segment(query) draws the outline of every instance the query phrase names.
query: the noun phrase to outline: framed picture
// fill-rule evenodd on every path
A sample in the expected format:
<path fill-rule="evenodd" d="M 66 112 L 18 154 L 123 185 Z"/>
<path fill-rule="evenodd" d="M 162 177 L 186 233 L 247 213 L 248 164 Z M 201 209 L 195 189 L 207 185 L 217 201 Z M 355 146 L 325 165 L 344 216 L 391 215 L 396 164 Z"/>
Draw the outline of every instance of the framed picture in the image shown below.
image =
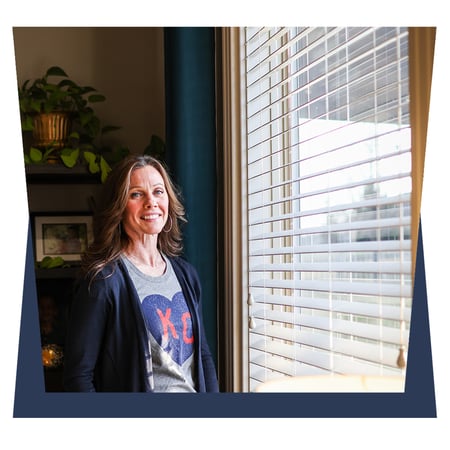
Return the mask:
<path fill-rule="evenodd" d="M 35 248 L 35 258 L 39 263 L 46 256 L 54 257 L 59 256 L 66 261 L 81 261 L 81 255 L 93 241 L 92 215 L 34 215 L 34 222 Z"/>

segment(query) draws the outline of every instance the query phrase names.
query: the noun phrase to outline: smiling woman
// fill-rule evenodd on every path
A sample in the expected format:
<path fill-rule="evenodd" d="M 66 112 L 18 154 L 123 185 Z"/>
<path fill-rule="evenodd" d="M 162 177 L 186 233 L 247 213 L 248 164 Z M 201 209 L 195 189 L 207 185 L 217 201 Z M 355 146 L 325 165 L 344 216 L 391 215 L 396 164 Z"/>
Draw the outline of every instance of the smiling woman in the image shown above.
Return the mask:
<path fill-rule="evenodd" d="M 157 242 L 158 236 L 167 221 L 169 200 L 166 192 L 164 180 L 158 170 L 151 166 L 146 166 L 131 173 L 129 195 L 122 222 L 126 234 L 130 237 L 131 241 L 126 251 L 127 256 L 131 257 L 135 261 L 143 268 L 151 270 L 159 265 L 161 267 L 161 256 L 157 248 Z"/>
<path fill-rule="evenodd" d="M 156 159 L 146 156 L 130 156 L 117 165 L 108 178 L 100 206 L 94 217 L 94 241 L 84 256 L 82 263 L 85 275 L 77 283 L 69 321 L 66 346 L 64 383 L 66 391 L 95 392 L 218 392 L 216 372 L 205 335 L 201 313 L 201 288 L 196 269 L 181 257 L 182 243 L 179 222 L 184 221 L 184 209 L 178 198 L 176 189 L 163 165 Z"/>

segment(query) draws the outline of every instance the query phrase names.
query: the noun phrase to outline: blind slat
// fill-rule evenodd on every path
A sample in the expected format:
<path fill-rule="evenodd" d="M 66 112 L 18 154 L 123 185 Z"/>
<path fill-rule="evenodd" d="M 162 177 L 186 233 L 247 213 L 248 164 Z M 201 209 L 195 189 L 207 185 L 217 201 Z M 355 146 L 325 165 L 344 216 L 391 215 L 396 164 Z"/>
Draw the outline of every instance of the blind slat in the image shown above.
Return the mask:
<path fill-rule="evenodd" d="M 288 254 L 296 254 L 298 255 L 310 253 L 322 253 L 355 252 L 373 252 L 373 253 L 390 251 L 390 252 L 410 250 L 410 240 L 400 241 L 393 241 L 389 240 L 383 241 L 374 241 L 369 241 L 342 243 L 328 243 L 313 245 L 289 246 L 274 248 L 264 248 L 252 251 L 249 256 L 285 255 Z"/>
<path fill-rule="evenodd" d="M 369 339 L 378 342 L 393 344 L 398 343 L 400 339 L 407 338 L 407 333 L 396 328 L 392 328 L 387 326 L 373 325 L 356 320 L 332 319 L 325 315 L 316 315 L 300 314 L 294 322 L 288 317 L 290 313 L 271 310 L 273 311 L 261 311 L 259 316 L 256 311 L 252 316 L 255 320 L 256 326 L 252 331 L 252 333 L 264 332 L 268 333 L 268 325 L 272 322 L 277 322 L 319 330 L 327 332 L 339 333 L 358 338 Z M 271 326 L 271 330 L 278 328 L 284 330 L 287 336 L 294 331 L 288 327 L 275 327 Z M 314 346 L 320 347 L 318 344 Z"/>
<path fill-rule="evenodd" d="M 251 242 L 255 243 L 256 241 L 288 237 L 295 237 L 304 235 L 324 233 L 333 233 L 341 231 L 349 231 L 347 232 L 362 230 L 382 230 L 383 228 L 400 227 L 404 227 L 410 225 L 410 217 L 399 216 L 400 217 L 358 221 L 347 221 L 344 223 L 331 223 L 327 225 L 307 228 L 282 230 L 273 231 L 255 235 L 252 233 Z"/>
<path fill-rule="evenodd" d="M 387 304 L 380 306 L 381 304 L 358 301 L 346 301 L 330 300 L 322 298 L 315 298 L 303 296 L 263 295 L 257 294 L 253 296 L 256 307 L 258 303 L 266 305 L 281 305 L 286 307 L 307 308 L 313 310 L 329 311 L 333 313 L 342 313 L 358 315 L 364 317 L 382 318 L 388 320 L 393 320 L 400 321 L 403 316 L 407 318 L 411 316 L 411 307 L 401 307 L 398 301 L 398 306 L 394 306 Z"/>
<path fill-rule="evenodd" d="M 399 297 L 409 294 L 410 288 L 402 286 L 397 283 L 393 284 L 368 282 L 367 283 L 355 282 L 328 281 L 288 280 L 261 279 L 250 284 L 250 288 L 255 287 L 260 287 L 276 289 L 308 290 L 315 291 L 330 292 L 328 291 L 347 293 L 359 295 L 365 295 Z"/>
<path fill-rule="evenodd" d="M 249 225 L 259 224 L 273 222 L 279 222 L 283 220 L 294 218 L 299 218 L 309 216 L 313 216 L 321 214 L 328 214 L 343 211 L 352 211 L 365 208 L 388 207 L 398 205 L 403 203 L 409 206 L 410 200 L 410 194 L 404 194 L 387 198 L 369 199 L 362 201 L 355 202 L 351 204 L 342 204 L 329 206 L 305 211 L 300 211 L 272 216 L 268 216 L 256 217 L 249 221 Z M 249 213 L 252 213 L 252 208 L 250 206 Z"/>
<path fill-rule="evenodd" d="M 366 273 L 379 273 L 380 267 L 380 263 L 374 262 L 352 262 L 348 263 L 344 262 L 328 262 L 326 263 L 292 263 L 270 264 L 260 264 L 250 266 L 251 272 L 335 272 Z M 384 263 L 382 267 L 384 274 L 390 273 L 393 274 L 406 274 L 410 272 L 411 268 L 411 264 L 407 262 L 399 261 L 398 262 Z"/>

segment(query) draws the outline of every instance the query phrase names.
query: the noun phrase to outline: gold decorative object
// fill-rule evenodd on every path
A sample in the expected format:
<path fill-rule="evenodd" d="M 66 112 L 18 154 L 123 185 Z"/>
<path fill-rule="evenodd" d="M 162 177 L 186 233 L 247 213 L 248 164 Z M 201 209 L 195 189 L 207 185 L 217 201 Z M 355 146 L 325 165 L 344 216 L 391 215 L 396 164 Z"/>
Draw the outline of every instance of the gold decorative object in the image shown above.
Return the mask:
<path fill-rule="evenodd" d="M 42 113 L 34 115 L 33 124 L 34 125 L 33 132 L 33 141 L 35 146 L 39 148 L 45 148 L 52 147 L 58 149 L 63 148 L 67 140 L 70 130 L 71 123 L 69 113 L 65 112 L 54 112 L 50 113 Z"/>

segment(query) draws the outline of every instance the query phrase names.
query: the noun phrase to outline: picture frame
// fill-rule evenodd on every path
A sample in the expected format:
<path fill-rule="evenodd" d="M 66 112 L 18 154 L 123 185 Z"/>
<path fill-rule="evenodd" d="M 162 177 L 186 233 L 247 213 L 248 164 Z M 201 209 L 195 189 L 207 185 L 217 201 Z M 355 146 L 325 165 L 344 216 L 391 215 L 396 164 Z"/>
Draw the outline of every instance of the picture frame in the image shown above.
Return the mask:
<path fill-rule="evenodd" d="M 37 262 L 42 261 L 46 256 L 55 257 L 60 257 L 65 261 L 80 262 L 82 253 L 86 250 L 93 240 L 93 220 L 92 215 L 86 214 L 72 214 L 68 215 L 60 214 L 54 215 L 50 214 L 42 215 L 35 214 L 34 219 L 35 258 Z"/>

